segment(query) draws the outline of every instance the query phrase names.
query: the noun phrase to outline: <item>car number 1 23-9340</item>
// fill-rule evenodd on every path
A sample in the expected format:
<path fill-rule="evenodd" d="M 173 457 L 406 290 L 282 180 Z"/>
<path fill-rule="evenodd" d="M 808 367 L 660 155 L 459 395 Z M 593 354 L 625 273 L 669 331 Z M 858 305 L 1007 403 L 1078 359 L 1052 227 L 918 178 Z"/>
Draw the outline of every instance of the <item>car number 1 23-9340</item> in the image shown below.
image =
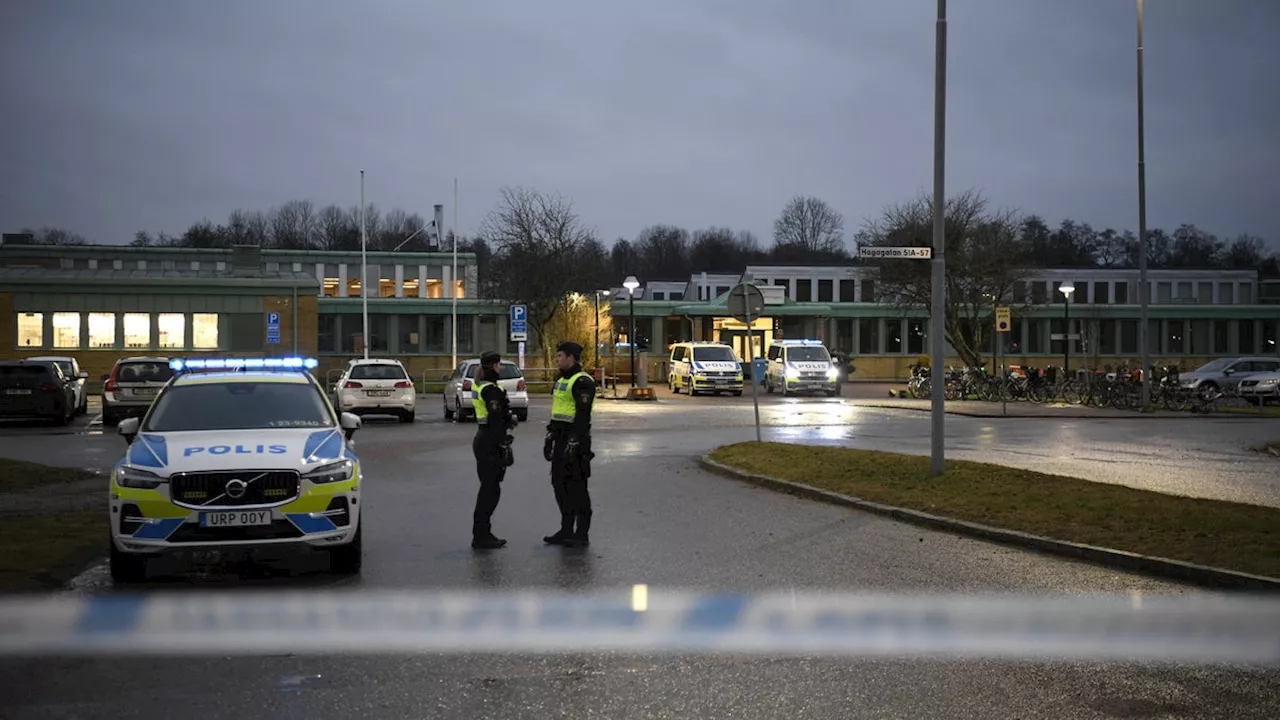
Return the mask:
<path fill-rule="evenodd" d="M 226 511 L 201 513 L 200 524 L 204 527 L 237 527 L 269 525 L 271 521 L 271 512 L 267 510 L 255 510 L 251 511 Z"/>

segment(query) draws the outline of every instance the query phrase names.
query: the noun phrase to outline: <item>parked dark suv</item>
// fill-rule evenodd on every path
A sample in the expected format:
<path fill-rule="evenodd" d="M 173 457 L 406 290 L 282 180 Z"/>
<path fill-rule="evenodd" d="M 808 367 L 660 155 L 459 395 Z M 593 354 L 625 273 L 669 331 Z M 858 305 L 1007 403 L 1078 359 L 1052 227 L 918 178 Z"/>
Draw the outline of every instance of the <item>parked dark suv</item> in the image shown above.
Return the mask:
<path fill-rule="evenodd" d="M 50 361 L 21 360 L 0 362 L 0 419 L 36 419 L 51 420 L 61 425 L 70 424 L 76 413 L 76 394 L 75 383 L 64 375 L 57 363 Z"/>

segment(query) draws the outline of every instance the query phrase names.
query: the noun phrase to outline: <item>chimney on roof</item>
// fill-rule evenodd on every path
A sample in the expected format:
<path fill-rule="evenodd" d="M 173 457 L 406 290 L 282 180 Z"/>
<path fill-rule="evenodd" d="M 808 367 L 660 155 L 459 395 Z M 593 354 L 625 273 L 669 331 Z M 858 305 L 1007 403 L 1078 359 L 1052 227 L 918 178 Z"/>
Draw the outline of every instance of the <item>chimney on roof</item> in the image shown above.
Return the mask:
<path fill-rule="evenodd" d="M 232 275 L 242 277 L 257 276 L 261 274 L 262 267 L 260 246 L 254 245 L 234 245 L 232 249 Z"/>

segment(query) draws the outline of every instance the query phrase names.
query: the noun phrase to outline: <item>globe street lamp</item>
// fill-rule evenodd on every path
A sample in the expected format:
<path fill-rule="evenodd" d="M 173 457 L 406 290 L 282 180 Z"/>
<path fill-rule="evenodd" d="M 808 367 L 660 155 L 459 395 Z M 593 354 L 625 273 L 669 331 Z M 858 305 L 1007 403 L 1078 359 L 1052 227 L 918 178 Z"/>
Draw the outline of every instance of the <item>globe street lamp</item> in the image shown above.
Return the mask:
<path fill-rule="evenodd" d="M 624 281 L 623 287 L 627 289 L 629 294 L 628 304 L 630 323 L 630 331 L 629 338 L 630 342 L 631 372 L 631 385 L 633 389 L 637 386 L 637 381 L 638 375 L 636 369 L 636 324 L 634 312 L 634 297 L 636 289 L 641 285 L 634 275 L 628 275 Z"/>
<path fill-rule="evenodd" d="M 1066 381 L 1069 370 L 1070 338 L 1071 340 L 1070 328 L 1069 305 L 1070 296 L 1075 290 L 1073 283 L 1069 282 L 1065 282 L 1057 289 L 1063 294 L 1064 300 L 1064 315 L 1065 325 L 1063 337 L 1064 339 L 1064 376 L 1063 380 Z"/>

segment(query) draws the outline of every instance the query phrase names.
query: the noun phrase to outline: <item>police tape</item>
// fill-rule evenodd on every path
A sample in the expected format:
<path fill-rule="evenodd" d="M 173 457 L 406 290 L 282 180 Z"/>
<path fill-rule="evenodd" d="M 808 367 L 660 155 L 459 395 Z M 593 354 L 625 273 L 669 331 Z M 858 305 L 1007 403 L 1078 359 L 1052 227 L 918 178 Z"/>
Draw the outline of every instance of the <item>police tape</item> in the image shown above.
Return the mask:
<path fill-rule="evenodd" d="M 1280 665 L 1280 603 L 1275 598 L 1224 595 L 1085 597 L 854 595 L 771 593 L 752 595 L 657 592 L 639 584 L 627 592 L 596 594 L 397 591 L 294 591 L 208 592 L 0 598 L 0 655 L 110 655 L 496 653 L 572 653 L 602 651 L 650 653 L 732 653 L 816 656 L 901 656 Z"/>

